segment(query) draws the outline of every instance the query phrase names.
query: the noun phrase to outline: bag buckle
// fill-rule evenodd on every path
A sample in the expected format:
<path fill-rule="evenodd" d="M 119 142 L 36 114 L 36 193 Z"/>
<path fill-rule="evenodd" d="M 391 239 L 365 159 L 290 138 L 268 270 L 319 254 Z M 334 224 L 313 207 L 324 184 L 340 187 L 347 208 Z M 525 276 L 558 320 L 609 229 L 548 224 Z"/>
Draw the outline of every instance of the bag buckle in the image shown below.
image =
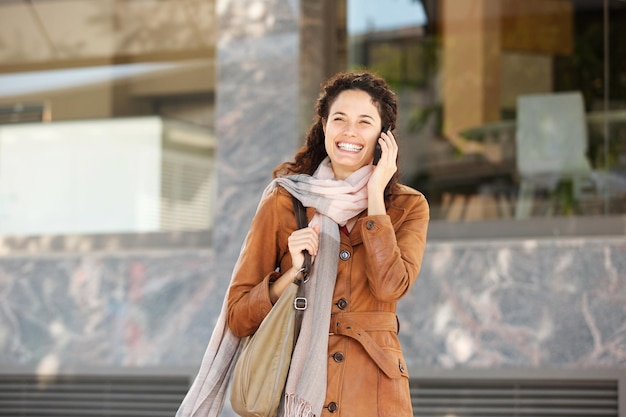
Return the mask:
<path fill-rule="evenodd" d="M 308 302 L 306 298 L 304 297 L 296 297 L 294 300 L 294 309 L 298 310 L 302 310 L 301 311 L 306 309 L 308 305 Z"/>
<path fill-rule="evenodd" d="M 297 270 L 294 278 L 294 282 L 295 282 L 299 285 L 302 283 L 307 283 L 309 280 L 309 275 L 306 267 L 302 266 L 299 270 Z"/>

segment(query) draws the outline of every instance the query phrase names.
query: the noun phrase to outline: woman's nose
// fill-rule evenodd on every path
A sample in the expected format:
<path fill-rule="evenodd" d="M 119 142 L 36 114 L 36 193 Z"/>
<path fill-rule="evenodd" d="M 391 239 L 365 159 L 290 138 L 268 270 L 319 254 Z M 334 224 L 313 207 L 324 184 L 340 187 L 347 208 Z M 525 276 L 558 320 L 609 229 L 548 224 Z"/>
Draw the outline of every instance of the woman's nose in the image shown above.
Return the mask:
<path fill-rule="evenodd" d="M 356 126 L 355 126 L 352 124 L 347 124 L 345 130 L 344 129 L 344 134 L 347 136 L 356 136 Z"/>

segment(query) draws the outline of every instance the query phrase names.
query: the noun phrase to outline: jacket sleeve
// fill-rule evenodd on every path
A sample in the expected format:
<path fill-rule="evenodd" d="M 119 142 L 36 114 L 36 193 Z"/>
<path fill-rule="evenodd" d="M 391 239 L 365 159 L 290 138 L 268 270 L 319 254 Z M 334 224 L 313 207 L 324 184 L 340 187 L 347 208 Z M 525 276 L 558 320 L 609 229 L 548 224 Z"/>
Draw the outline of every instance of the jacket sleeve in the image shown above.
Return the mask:
<path fill-rule="evenodd" d="M 366 216 L 361 224 L 361 231 L 366 252 L 366 274 L 370 289 L 376 298 L 384 302 L 395 302 L 407 293 L 419 274 L 426 244 L 426 238 L 429 219 L 429 206 L 424 196 L 420 193 L 407 198 L 402 208 L 406 213 L 395 230 L 389 215 Z"/>
<path fill-rule="evenodd" d="M 266 198 L 261 203 L 252 221 L 234 270 L 232 280 L 228 291 L 227 312 L 227 323 L 231 331 L 239 337 L 245 337 L 254 333 L 262 321 L 272 308 L 269 292 L 269 284 L 281 274 L 277 269 L 284 252 L 280 237 L 282 232 L 279 213 L 277 212 L 278 188 Z"/>

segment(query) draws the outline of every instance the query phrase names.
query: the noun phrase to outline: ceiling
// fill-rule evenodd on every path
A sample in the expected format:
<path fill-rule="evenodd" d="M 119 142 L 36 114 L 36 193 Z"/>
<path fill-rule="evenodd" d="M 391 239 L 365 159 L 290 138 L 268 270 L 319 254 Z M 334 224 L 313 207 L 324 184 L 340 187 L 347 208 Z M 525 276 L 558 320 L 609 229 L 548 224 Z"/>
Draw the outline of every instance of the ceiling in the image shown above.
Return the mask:
<path fill-rule="evenodd" d="M 20 72 L 34 70 L 102 65 L 121 63 L 146 62 L 206 57 L 214 51 L 215 38 L 214 33 L 214 1 L 201 0 L 5 0 L 0 3 L 0 72 Z"/>

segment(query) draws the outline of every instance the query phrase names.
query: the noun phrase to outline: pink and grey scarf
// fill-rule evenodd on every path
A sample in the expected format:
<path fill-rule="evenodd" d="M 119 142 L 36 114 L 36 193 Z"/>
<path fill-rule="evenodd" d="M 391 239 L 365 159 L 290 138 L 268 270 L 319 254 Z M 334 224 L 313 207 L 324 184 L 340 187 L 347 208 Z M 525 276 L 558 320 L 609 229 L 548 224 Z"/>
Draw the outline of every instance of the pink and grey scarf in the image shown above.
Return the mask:
<path fill-rule="evenodd" d="M 311 417 L 321 415 L 326 391 L 328 330 L 329 326 L 332 298 L 337 270 L 337 263 L 340 237 L 337 225 L 345 225 L 347 221 L 367 208 L 367 184 L 372 172 L 372 165 L 366 165 L 344 180 L 335 180 L 330 161 L 327 157 L 313 175 L 296 175 L 274 179 L 264 191 L 261 201 L 268 197 L 277 186 L 281 186 L 301 201 L 305 207 L 314 207 L 317 213 L 309 225 L 320 225 L 320 245 L 305 292 L 310 305 L 305 312 L 299 338 L 295 348 L 286 386 L 284 403 L 279 415 L 287 417 Z M 226 323 L 226 296 L 221 311 L 195 380 L 177 412 L 176 417 L 217 417 L 221 411 L 230 378 L 242 340 L 231 333 Z M 240 266 L 238 261 L 234 269 L 235 273 Z"/>

